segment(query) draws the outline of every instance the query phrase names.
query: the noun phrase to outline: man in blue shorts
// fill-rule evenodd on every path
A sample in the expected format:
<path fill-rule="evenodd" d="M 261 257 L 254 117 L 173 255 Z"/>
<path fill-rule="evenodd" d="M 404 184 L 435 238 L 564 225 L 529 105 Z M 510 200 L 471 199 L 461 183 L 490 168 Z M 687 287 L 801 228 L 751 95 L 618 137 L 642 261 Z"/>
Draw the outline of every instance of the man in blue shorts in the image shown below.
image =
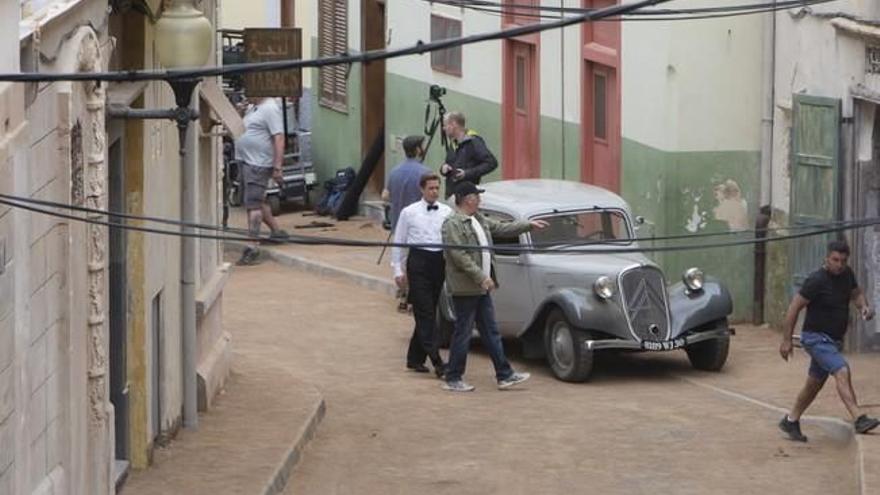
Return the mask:
<path fill-rule="evenodd" d="M 779 352 L 783 359 L 788 360 L 793 351 L 792 338 L 793 331 L 801 309 L 807 308 L 801 335 L 801 344 L 811 358 L 807 380 L 789 414 L 780 420 L 779 427 L 792 440 L 806 442 L 807 438 L 800 430 L 799 419 L 815 398 L 830 374 L 834 379 L 838 393 L 850 415 L 857 433 L 864 434 L 880 425 L 880 421 L 861 413 L 852 384 L 849 365 L 840 352 L 843 338 L 847 330 L 850 302 L 854 302 L 862 318 L 869 320 L 874 317 L 874 311 L 869 306 L 851 268 L 847 266 L 849 248 L 845 241 L 831 241 L 822 267 L 808 276 L 799 292 L 794 297 L 787 311 L 783 326 L 783 337 Z"/>

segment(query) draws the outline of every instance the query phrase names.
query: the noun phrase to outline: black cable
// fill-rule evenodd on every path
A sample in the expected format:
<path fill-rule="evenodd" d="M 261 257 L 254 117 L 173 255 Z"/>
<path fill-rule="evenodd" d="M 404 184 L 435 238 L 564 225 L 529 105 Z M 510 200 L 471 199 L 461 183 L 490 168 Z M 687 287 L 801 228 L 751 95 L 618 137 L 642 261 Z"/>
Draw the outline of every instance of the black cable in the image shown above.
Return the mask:
<path fill-rule="evenodd" d="M 527 252 L 549 254 L 608 254 L 664 252 L 732 247 L 762 243 L 778 242 L 880 225 L 880 218 L 862 220 L 856 225 L 850 225 L 827 228 L 812 232 L 746 239 L 736 241 L 659 247 L 578 248 L 544 248 L 527 245 L 479 246 L 418 243 L 405 243 L 361 241 L 333 238 L 319 238 L 308 236 L 299 236 L 283 241 L 260 236 L 230 236 L 187 233 L 129 225 L 125 223 L 106 221 L 55 212 L 0 198 L 0 204 L 61 218 L 114 228 L 119 228 L 148 233 L 224 241 L 248 241 L 252 242 L 267 241 L 273 244 L 294 244 L 351 247 L 383 247 L 460 249 L 473 250 L 499 250 L 522 253 Z M 628 245 L 634 242 L 627 240 Z"/>
<path fill-rule="evenodd" d="M 754 4 L 746 6 L 713 7 L 675 10 L 671 9 L 645 9 L 620 17 L 597 20 L 597 22 L 628 22 L 698 20 L 753 15 L 784 10 L 797 7 L 804 7 L 831 2 L 836 0 L 790 0 L 785 2 Z M 562 12 L 562 8 L 556 7 L 519 4 L 501 4 L 496 2 L 455 0 L 420 0 L 429 3 L 437 3 L 484 13 L 497 17 L 504 17 L 515 16 L 521 18 L 544 20 L 558 20 L 561 16 L 546 14 L 536 13 L 508 12 L 512 9 L 529 9 L 541 12 Z M 584 13 L 592 9 L 572 8 L 565 8 L 566 12 Z"/>
<path fill-rule="evenodd" d="M 681 15 L 700 15 L 710 13 L 724 13 L 738 11 L 746 11 L 773 7 L 777 10 L 784 10 L 790 8 L 811 6 L 816 4 L 827 3 L 839 0 L 783 0 L 775 2 L 764 1 L 766 2 L 742 5 L 728 5 L 717 7 L 704 7 L 669 9 L 643 9 L 625 14 L 623 17 L 668 15 L 672 16 Z M 456 7 L 469 8 L 476 6 L 495 9 L 500 12 L 510 15 L 522 16 L 521 12 L 509 13 L 504 11 L 515 10 L 533 10 L 558 13 L 562 12 L 581 13 L 587 13 L 595 11 L 595 9 L 572 7 L 559 7 L 543 5 L 501 2 L 486 0 L 420 0 L 430 3 L 439 3 Z M 553 19 L 559 19 L 556 15 Z"/>
<path fill-rule="evenodd" d="M 427 42 L 418 41 L 415 45 L 394 50 L 384 49 L 367 51 L 357 55 L 346 54 L 302 60 L 288 60 L 235 64 L 218 67 L 176 69 L 168 70 L 137 70 L 106 72 L 59 73 L 55 74 L 39 73 L 14 73 L 0 74 L 0 81 L 12 82 L 101 81 L 105 82 L 195 79 L 203 77 L 226 76 L 245 73 L 357 63 L 366 63 L 417 54 L 422 54 L 487 41 L 506 39 L 568 26 L 622 15 L 645 7 L 666 3 L 672 0 L 641 0 L 628 4 L 611 6 L 568 18 L 541 24 L 533 24 L 455 38 Z"/>
<path fill-rule="evenodd" d="M 818 224 L 791 225 L 784 227 L 770 227 L 763 229 L 747 229 L 732 231 L 666 235 L 647 238 L 627 238 L 611 240 L 578 242 L 567 244 L 574 246 L 589 246 L 611 244 L 619 244 L 623 242 L 644 241 L 658 242 L 672 240 L 682 240 L 698 238 L 745 235 L 751 235 L 757 237 L 759 233 L 764 234 L 786 231 L 792 231 L 818 229 L 846 226 L 858 226 L 866 220 L 849 220 L 835 221 Z M 59 209 L 65 209 L 99 216 L 120 218 L 130 220 L 152 222 L 176 226 L 183 226 L 203 230 L 222 232 L 231 232 L 243 235 L 248 235 L 247 229 L 231 228 L 225 228 L 221 226 L 208 224 L 184 222 L 178 220 L 97 209 L 46 200 L 9 195 L 0 193 L 0 198 L 19 203 L 39 205 Z M 530 245 L 540 248 L 557 246 L 559 243 L 534 243 Z M 310 239 L 314 236 L 295 236 L 299 239 Z"/>

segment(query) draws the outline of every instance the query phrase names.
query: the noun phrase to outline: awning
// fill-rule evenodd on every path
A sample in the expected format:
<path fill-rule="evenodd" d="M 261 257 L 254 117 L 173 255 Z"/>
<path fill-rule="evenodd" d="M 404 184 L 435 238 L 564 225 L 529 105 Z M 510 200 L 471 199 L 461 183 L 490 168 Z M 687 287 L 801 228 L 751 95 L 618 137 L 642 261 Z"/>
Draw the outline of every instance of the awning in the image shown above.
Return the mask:
<path fill-rule="evenodd" d="M 233 138 L 236 139 L 244 133 L 245 129 L 242 119 L 236 110 L 227 98 L 220 87 L 213 80 L 205 80 L 199 86 L 199 91 L 201 99 L 208 105 Z"/>

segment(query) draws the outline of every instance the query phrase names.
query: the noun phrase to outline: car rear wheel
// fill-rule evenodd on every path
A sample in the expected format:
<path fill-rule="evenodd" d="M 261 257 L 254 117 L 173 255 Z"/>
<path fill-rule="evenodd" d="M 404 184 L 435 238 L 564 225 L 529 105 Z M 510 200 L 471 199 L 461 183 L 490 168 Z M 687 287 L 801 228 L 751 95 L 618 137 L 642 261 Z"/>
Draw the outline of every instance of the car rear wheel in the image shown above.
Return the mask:
<path fill-rule="evenodd" d="M 567 320 L 564 314 L 559 308 L 555 308 L 548 315 L 545 325 L 545 353 L 551 370 L 558 379 L 569 382 L 583 382 L 589 378 L 593 369 L 594 353 L 584 347 L 584 342 L 590 338 L 589 332 L 575 327 Z"/>
<path fill-rule="evenodd" d="M 436 317 L 436 329 L 438 342 L 438 346 L 445 349 L 449 348 L 454 330 L 454 322 L 447 319 L 443 314 L 443 312 L 439 305 L 438 305 Z"/>
<path fill-rule="evenodd" d="M 728 356 L 730 339 L 729 335 L 722 338 L 709 340 L 692 344 L 686 347 L 686 352 L 693 368 L 706 371 L 719 371 L 724 365 Z"/>

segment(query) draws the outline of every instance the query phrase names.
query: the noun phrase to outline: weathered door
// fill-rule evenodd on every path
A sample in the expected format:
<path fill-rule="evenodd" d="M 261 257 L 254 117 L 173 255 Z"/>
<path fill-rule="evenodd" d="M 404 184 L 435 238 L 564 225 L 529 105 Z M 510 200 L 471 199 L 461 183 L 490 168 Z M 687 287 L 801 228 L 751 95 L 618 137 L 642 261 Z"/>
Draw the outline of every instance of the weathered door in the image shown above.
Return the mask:
<path fill-rule="evenodd" d="M 620 175 L 618 143 L 619 117 L 616 112 L 617 104 L 617 77 L 615 68 L 592 62 L 586 62 L 585 77 L 583 82 L 584 96 L 587 107 L 583 114 L 584 120 L 581 127 L 584 131 L 584 177 L 587 182 L 615 191 L 619 190 Z"/>
<path fill-rule="evenodd" d="M 377 139 L 384 139 L 382 133 L 385 123 L 386 65 L 384 60 L 379 60 L 362 65 L 363 77 L 362 97 L 361 148 L 361 157 L 365 157 Z M 386 40 L 386 23 L 385 2 L 378 0 L 361 0 L 362 17 L 361 21 L 362 37 L 362 46 L 364 51 L 384 49 Z M 378 158 L 379 163 L 374 169 L 365 190 L 366 197 L 377 197 L 381 192 L 385 184 L 384 154 Z"/>
<path fill-rule="evenodd" d="M 836 99 L 797 95 L 794 99 L 792 135 L 791 180 L 791 201 L 790 212 L 791 224 L 797 226 L 829 223 L 839 218 L 839 193 L 840 101 Z M 792 291 L 798 290 L 808 274 L 821 266 L 827 243 L 831 240 L 832 234 L 801 238 L 791 242 L 791 253 L 793 280 Z"/>
<path fill-rule="evenodd" d="M 581 181 L 616 191 L 620 190 L 621 107 L 621 30 L 619 22 L 606 22 L 590 23 L 582 23 L 581 143 Z M 582 0 L 585 8 L 601 9 L 619 3 L 618 0 Z"/>
<path fill-rule="evenodd" d="M 505 116 L 504 131 L 504 153 L 502 167 L 503 177 L 508 179 L 540 177 L 539 136 L 539 118 L 538 79 L 536 45 L 518 40 L 507 40 L 508 47 L 506 51 L 504 105 Z"/>

